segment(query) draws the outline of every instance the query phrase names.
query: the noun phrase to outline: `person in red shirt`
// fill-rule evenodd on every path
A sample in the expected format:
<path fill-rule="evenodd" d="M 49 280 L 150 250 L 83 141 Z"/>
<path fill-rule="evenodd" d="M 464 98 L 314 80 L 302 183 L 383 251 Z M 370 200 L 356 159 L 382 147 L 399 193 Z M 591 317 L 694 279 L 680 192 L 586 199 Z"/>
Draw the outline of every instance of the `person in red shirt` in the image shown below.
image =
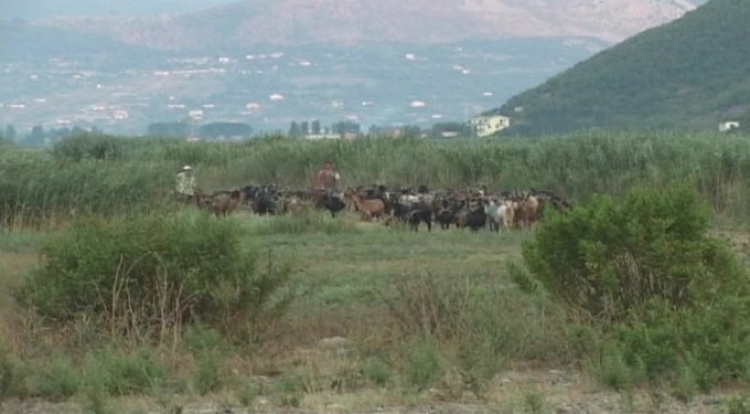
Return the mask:
<path fill-rule="evenodd" d="M 335 165 L 330 161 L 326 161 L 323 167 L 318 172 L 316 176 L 316 181 L 315 188 L 319 190 L 331 191 L 336 189 L 338 182 L 340 179 L 340 174 L 336 170 Z"/>

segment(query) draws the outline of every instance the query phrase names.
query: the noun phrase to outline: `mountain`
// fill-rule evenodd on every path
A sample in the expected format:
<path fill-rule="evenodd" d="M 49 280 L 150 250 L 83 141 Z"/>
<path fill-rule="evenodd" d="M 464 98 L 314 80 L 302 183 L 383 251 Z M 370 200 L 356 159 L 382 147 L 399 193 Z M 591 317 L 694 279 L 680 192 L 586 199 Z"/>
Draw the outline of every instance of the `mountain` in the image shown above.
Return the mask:
<path fill-rule="evenodd" d="M 318 119 L 326 126 L 342 120 L 354 120 L 363 125 L 417 125 L 425 128 L 437 122 L 466 120 L 557 74 L 598 51 L 638 31 L 672 20 L 695 8 L 688 0 L 430 0 L 247 0 L 199 11 L 143 17 L 100 17 L 93 6 L 89 17 L 62 16 L 34 21 L 0 21 L 0 122 L 14 124 L 21 135 L 37 124 L 47 128 L 96 127 L 112 133 L 142 133 L 150 123 L 193 119 L 200 123 L 229 121 L 249 123 L 255 131 L 286 131 L 291 121 Z M 20 4 L 39 5 L 60 0 L 37 0 Z M 126 8 L 144 1 L 117 3 Z M 76 0 L 86 4 L 99 0 Z"/>
<path fill-rule="evenodd" d="M 42 20 L 38 24 L 109 37 L 124 42 L 164 50 L 223 50 L 261 44 L 285 45 L 328 42 L 345 44 L 384 41 L 429 44 L 475 40 L 519 38 L 592 38 L 612 43 L 621 41 L 636 33 L 672 20 L 693 9 L 696 5 L 688 0 L 637 0 L 621 1 L 575 0 L 377 0 L 244 0 L 203 11 L 145 17 L 61 17 Z"/>
<path fill-rule="evenodd" d="M 16 19 L 33 20 L 45 18 L 64 16 L 139 16 L 201 10 L 211 6 L 228 3 L 233 0 L 133 0 L 123 1 L 89 0 L 36 0 L 30 1 L 0 0 L 0 9 L 4 18 L 9 19 Z"/>
<path fill-rule="evenodd" d="M 717 122 L 738 118 L 750 113 L 750 53 L 746 47 L 750 35 L 750 0 L 713 0 L 671 23 L 646 31 L 595 55 L 543 83 L 508 100 L 503 106 L 490 112 L 512 115 L 514 125 L 509 132 L 520 134 L 560 133 L 589 128 L 716 128 Z"/>
<path fill-rule="evenodd" d="M 130 45 L 105 37 L 94 37 L 78 32 L 59 28 L 40 26 L 33 26 L 22 21 L 0 21 L 0 61 L 7 62 L 39 63 L 55 57 L 66 56 L 87 56 L 107 54 L 131 60 L 141 60 L 156 53 L 135 45 Z"/>

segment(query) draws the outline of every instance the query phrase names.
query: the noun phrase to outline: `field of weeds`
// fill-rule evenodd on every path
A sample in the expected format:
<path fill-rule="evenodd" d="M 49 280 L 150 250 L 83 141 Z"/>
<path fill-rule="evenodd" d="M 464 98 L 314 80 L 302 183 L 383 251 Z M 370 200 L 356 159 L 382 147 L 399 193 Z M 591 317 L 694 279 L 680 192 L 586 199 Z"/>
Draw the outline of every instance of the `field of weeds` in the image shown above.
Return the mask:
<path fill-rule="evenodd" d="M 242 144 L 206 144 L 85 136 L 65 141 L 48 152 L 5 151 L 0 157 L 0 201 L 3 229 L 0 235 L 0 401 L 7 412 L 214 412 L 218 411 L 423 412 L 428 408 L 454 412 L 747 412 L 744 392 L 750 373 L 750 285 L 745 260 L 749 240 L 744 222 L 750 170 L 750 140 L 744 137 L 694 137 L 605 135 L 551 138 L 532 142 L 448 142 L 378 139 L 349 142 L 296 142 L 278 138 Z M 409 231 L 360 221 L 352 212 L 332 220 L 325 212 L 310 211 L 299 217 L 260 217 L 243 210 L 223 220 L 171 202 L 169 195 L 177 168 L 193 164 L 201 187 L 209 190 L 273 181 L 289 188 L 305 188 L 319 164 L 328 158 L 337 163 L 348 185 L 383 183 L 396 186 L 424 183 L 439 188 L 487 185 L 491 189 L 549 188 L 575 201 L 573 213 L 546 218 L 535 232 Z"/>

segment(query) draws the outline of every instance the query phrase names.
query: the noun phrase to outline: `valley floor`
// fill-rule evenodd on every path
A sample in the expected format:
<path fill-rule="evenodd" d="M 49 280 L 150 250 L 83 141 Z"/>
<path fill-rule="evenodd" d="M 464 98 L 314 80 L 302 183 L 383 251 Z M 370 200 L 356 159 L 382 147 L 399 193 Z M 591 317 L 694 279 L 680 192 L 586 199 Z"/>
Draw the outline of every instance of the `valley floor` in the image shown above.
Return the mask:
<path fill-rule="evenodd" d="M 108 399 L 108 412 L 125 413 L 322 413 L 560 413 L 724 413 L 731 398 L 744 395 L 738 390 L 727 389 L 707 395 L 692 395 L 687 403 L 678 401 L 669 391 L 609 392 L 581 370 L 559 363 L 531 364 L 510 358 L 489 382 L 479 398 L 464 390 L 448 370 L 435 385 L 421 392 L 407 391 L 396 385 L 366 386 L 350 391 L 332 391 L 329 382 L 349 361 L 350 346 L 372 348 L 382 345 L 390 333 L 376 331 L 387 327 L 377 293 L 419 273 L 434 278 L 468 277 L 475 284 L 497 284 L 512 290 L 504 262 L 520 259 L 520 244 L 530 235 L 519 233 L 492 233 L 485 231 L 475 234 L 461 230 L 421 229 L 418 233 L 386 228 L 380 224 L 361 223 L 353 216 L 338 218 L 347 224 L 343 227 L 333 227 L 328 217 L 299 222 L 286 218 L 263 218 L 242 212 L 229 218 L 248 228 L 247 244 L 269 253 L 275 260 L 294 262 L 294 280 L 311 292 L 296 304 L 282 333 L 272 339 L 267 361 L 230 364 L 234 373 L 244 375 L 260 385 L 261 391 L 242 405 L 234 390 L 228 389 L 202 396 L 192 393 L 170 396 L 160 395 Z M 35 250 L 46 235 L 27 233 L 0 233 L 0 320 L 10 318 L 16 307 L 7 292 L 24 278 L 25 273 L 41 264 Z M 554 341 L 540 325 L 556 322 L 543 314 L 518 309 L 519 303 L 509 302 L 510 319 L 505 326 L 510 334 L 517 335 L 514 351 L 517 355 L 556 351 Z M 51 403 L 35 399 L 8 399 L 0 404 L 0 412 L 24 414 L 80 413 L 87 404 L 83 396 L 77 395 L 64 403 Z M 277 379 L 263 371 L 291 371 L 309 374 L 295 404 L 282 404 Z M 747 249 L 746 234 L 723 232 L 742 253 Z"/>
<path fill-rule="evenodd" d="M 743 394 L 740 390 L 729 390 L 696 397 L 686 404 L 665 393 L 650 393 L 645 390 L 629 393 L 620 393 L 603 390 L 578 374 L 569 371 L 555 370 L 537 371 L 508 371 L 499 376 L 493 389 L 482 402 L 452 403 L 442 401 L 441 396 L 435 393 L 428 393 L 418 398 L 405 397 L 397 392 L 366 392 L 342 395 L 323 393 L 306 395 L 299 408 L 280 407 L 261 397 L 252 407 L 238 407 L 226 403 L 225 396 L 219 395 L 203 398 L 191 397 L 181 401 L 175 401 L 182 409 L 182 414 L 226 414 L 275 413 L 322 414 L 326 413 L 397 414 L 509 414 L 513 413 L 602 414 L 646 413 L 681 414 L 726 414 L 729 401 Z M 81 414 L 87 412 L 76 402 L 57 404 L 34 400 L 24 402 L 12 401 L 0 405 L 0 412 L 24 414 Z M 152 401 L 140 398 L 112 400 L 113 412 L 139 414 L 176 413 L 173 407 L 163 407 Z"/>

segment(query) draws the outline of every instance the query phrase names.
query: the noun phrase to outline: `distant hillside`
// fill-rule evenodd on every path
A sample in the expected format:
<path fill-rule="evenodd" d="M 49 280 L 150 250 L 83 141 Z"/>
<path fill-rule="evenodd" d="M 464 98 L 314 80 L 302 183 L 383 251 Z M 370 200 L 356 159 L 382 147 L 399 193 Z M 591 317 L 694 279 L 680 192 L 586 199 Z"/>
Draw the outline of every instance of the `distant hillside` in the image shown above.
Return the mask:
<path fill-rule="evenodd" d="M 0 10 L 2 10 L 2 17 L 6 19 L 37 19 L 64 16 L 130 16 L 201 10 L 211 6 L 226 3 L 230 0 L 130 0 L 124 1 L 82 0 L 39 0 L 27 1 L 9 0 L 0 2 Z"/>
<path fill-rule="evenodd" d="M 205 11 L 137 18 L 61 17 L 38 22 L 42 25 L 70 29 L 97 35 L 104 35 L 123 42 L 164 50 L 212 50 L 244 47 L 262 44 L 289 45 L 312 42 L 337 43 L 346 44 L 350 43 L 384 41 L 428 44 L 447 43 L 469 40 L 492 40 L 514 38 L 593 38 L 613 44 L 641 31 L 675 19 L 696 7 L 691 0 L 632 0 L 626 1 L 574 0 L 381 0 L 243 0 L 224 6 L 215 7 Z"/>
<path fill-rule="evenodd" d="M 54 57 L 80 58 L 86 56 L 96 56 L 100 59 L 108 56 L 114 59 L 142 60 L 150 56 L 154 56 L 155 52 L 148 51 L 140 47 L 130 45 L 105 37 L 87 35 L 73 31 L 32 25 L 21 21 L 0 21 L 0 61 L 29 64 L 47 61 Z"/>
<path fill-rule="evenodd" d="M 740 117 L 750 112 L 750 53 L 747 45 L 750 38 L 750 0 L 711 0 L 707 4 L 671 23 L 645 32 L 599 53 L 542 84 L 510 99 L 501 108 L 491 111 L 510 115 L 515 122 L 509 133 L 528 135 L 568 132 L 579 129 L 599 127 L 612 128 L 673 127 L 696 128 L 716 128 L 717 122 Z"/>

